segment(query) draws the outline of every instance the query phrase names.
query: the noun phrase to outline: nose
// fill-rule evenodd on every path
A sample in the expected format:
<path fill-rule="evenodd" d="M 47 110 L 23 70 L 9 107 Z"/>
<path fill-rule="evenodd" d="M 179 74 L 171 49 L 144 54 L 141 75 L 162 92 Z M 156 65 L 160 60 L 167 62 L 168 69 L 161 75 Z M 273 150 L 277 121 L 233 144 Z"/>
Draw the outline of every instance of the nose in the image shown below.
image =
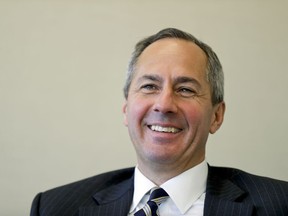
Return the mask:
<path fill-rule="evenodd" d="M 153 109 L 155 112 L 168 113 L 176 113 L 177 111 L 177 106 L 175 97 L 172 90 L 164 90 L 160 93 L 158 94 L 155 100 L 154 107 L 153 105 Z"/>

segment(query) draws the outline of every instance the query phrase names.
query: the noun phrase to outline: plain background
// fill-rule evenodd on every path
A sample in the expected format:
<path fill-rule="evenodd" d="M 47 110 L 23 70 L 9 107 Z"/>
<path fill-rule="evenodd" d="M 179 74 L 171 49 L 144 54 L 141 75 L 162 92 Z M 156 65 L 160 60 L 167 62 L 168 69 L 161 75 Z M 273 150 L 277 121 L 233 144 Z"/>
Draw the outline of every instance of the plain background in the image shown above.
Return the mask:
<path fill-rule="evenodd" d="M 288 181 L 287 139 L 288 109 L 288 27 L 287 1 L 264 0 L 252 1 L 199 0 L 117 1 L 30 1 L 0 0 L 0 191 L 0 215 L 28 215 L 33 197 L 39 192 L 106 171 L 135 165 L 136 159 L 126 128 L 123 124 L 122 108 L 123 98 L 122 90 L 128 61 L 134 46 L 137 41 L 166 27 L 176 27 L 189 32 L 210 45 L 217 53 L 223 65 L 225 73 L 225 97 L 227 108 L 224 125 L 218 133 L 210 137 L 207 146 L 207 159 L 210 164 L 235 167 L 254 173 Z"/>

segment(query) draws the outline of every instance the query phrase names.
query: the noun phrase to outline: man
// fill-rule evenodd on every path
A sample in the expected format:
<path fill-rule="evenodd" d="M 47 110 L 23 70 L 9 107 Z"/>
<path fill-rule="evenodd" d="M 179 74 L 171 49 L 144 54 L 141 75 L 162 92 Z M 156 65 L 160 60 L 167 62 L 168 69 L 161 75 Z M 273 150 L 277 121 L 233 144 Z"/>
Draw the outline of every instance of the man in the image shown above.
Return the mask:
<path fill-rule="evenodd" d="M 123 107 L 126 125 L 137 155 L 137 168 L 130 168 L 106 173 L 38 194 L 32 203 L 31 216 L 41 215 L 45 216 L 84 215 L 104 216 L 155 215 L 167 216 L 178 215 L 248 215 L 288 215 L 288 183 L 263 177 L 252 175 L 236 169 L 215 167 L 209 166 L 205 160 L 205 147 L 209 133 L 213 134 L 220 128 L 223 121 L 225 109 L 223 85 L 224 81 L 222 67 L 216 55 L 209 46 L 201 42 L 191 35 L 176 29 L 165 29 L 139 42 L 136 46 L 129 65 L 128 74 L 124 90 L 126 100 Z M 155 196 L 156 190 L 161 192 L 161 197 Z"/>

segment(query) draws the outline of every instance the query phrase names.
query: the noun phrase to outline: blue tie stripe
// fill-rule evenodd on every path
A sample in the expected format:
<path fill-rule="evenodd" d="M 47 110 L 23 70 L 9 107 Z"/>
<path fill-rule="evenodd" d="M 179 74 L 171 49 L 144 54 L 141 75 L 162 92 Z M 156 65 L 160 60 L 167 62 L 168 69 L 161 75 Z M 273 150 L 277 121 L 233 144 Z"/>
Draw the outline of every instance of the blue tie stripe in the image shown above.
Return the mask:
<path fill-rule="evenodd" d="M 159 211 L 158 206 L 168 198 L 169 196 L 162 188 L 156 187 L 157 188 L 152 188 L 150 192 L 150 196 L 148 201 L 145 206 L 134 214 L 134 216 L 157 216 L 159 215 Z"/>

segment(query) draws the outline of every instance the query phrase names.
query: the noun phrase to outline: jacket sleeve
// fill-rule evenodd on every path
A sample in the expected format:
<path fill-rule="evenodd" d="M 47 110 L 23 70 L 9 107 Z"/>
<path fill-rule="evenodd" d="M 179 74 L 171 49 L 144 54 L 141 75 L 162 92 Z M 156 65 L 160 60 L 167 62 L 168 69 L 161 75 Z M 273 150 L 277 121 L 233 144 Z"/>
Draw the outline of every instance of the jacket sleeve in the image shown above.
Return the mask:
<path fill-rule="evenodd" d="M 30 214 L 30 216 L 40 216 L 39 210 L 40 206 L 40 201 L 42 193 L 38 193 L 40 194 L 37 194 L 32 203 Z"/>

